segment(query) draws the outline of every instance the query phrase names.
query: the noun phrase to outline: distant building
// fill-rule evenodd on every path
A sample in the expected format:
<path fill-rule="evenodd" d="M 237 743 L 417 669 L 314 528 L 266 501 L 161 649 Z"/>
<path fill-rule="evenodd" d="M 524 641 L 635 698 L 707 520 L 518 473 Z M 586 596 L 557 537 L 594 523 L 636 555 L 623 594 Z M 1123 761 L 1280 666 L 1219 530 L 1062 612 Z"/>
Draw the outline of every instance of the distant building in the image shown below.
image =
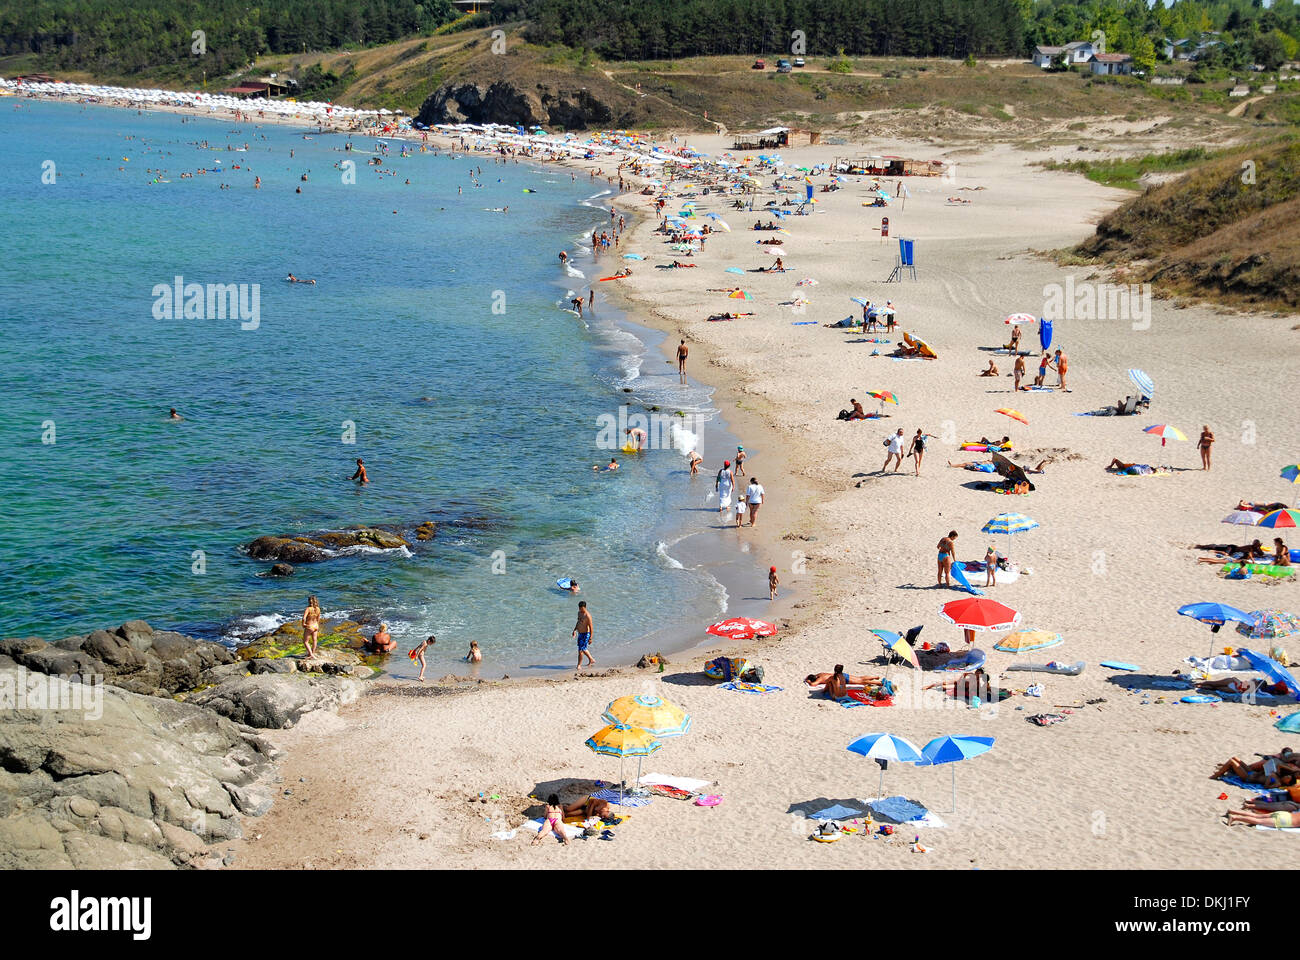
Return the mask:
<path fill-rule="evenodd" d="M 1095 53 L 1089 58 L 1088 62 L 1091 72 L 1095 75 L 1131 75 L 1133 71 L 1133 59 L 1131 55 L 1119 53 Z"/>
<path fill-rule="evenodd" d="M 1089 41 L 1076 41 L 1060 46 L 1041 45 L 1036 46 L 1031 59 L 1034 64 L 1045 69 L 1054 65 L 1063 56 L 1067 65 L 1082 64 L 1087 63 L 1089 59 L 1096 51 L 1095 45 Z"/>
<path fill-rule="evenodd" d="M 1233 98 L 1246 97 L 1250 92 L 1248 85 L 1237 85 L 1230 90 L 1228 95 Z"/>
<path fill-rule="evenodd" d="M 1032 57 L 1032 61 L 1035 65 L 1045 69 L 1051 67 L 1056 59 L 1064 52 L 1064 46 L 1046 46 L 1040 45 L 1035 47 Z"/>
<path fill-rule="evenodd" d="M 296 84 L 280 80 L 274 77 L 265 77 L 255 80 L 244 81 L 234 87 L 226 88 L 223 92 L 236 96 L 252 99 L 268 99 L 273 97 L 286 95 L 291 92 Z"/>

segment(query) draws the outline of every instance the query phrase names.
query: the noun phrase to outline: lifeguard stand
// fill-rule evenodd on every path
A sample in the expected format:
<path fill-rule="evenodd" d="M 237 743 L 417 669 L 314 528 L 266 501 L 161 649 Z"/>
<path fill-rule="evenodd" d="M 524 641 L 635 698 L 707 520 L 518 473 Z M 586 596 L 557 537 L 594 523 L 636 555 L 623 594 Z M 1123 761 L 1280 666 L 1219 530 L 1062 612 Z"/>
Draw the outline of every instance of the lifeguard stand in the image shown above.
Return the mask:
<path fill-rule="evenodd" d="M 905 271 L 909 272 L 912 280 L 917 280 L 914 258 L 914 239 L 898 238 L 899 250 L 894 268 L 886 282 L 901 281 Z"/>

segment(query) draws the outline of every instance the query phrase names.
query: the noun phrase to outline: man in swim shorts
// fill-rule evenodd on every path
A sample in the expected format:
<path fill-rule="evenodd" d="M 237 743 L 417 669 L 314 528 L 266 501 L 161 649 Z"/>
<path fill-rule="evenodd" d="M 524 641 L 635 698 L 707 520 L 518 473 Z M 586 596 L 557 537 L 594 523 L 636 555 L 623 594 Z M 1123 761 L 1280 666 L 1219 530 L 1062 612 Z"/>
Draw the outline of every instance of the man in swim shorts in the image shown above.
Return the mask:
<path fill-rule="evenodd" d="M 576 640 L 578 653 L 576 672 L 580 672 L 582 665 L 582 658 L 586 656 L 589 666 L 594 666 L 594 661 L 589 652 L 589 647 L 594 629 L 594 622 L 585 600 L 579 602 L 577 620 L 572 635 Z"/>
<path fill-rule="evenodd" d="M 686 363 L 689 350 L 684 340 L 681 340 L 677 349 L 677 355 L 679 370 L 679 376 L 681 384 L 686 384 L 687 380 L 686 375 Z"/>

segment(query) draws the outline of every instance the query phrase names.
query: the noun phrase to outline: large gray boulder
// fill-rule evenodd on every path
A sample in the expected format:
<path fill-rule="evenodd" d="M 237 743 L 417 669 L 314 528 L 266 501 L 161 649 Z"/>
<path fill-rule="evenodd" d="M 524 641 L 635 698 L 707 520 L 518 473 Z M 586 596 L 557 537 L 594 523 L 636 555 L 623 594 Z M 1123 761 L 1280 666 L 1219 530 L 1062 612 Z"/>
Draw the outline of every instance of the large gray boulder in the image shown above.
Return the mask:
<path fill-rule="evenodd" d="M 276 750 L 253 731 L 194 704 L 136 694 L 105 684 L 75 684 L 60 676 L 35 677 L 17 666 L 0 667 L 0 690 L 28 692 L 18 709 L 0 709 L 0 869 L 161 867 L 191 864 L 205 853 L 207 844 L 241 836 L 240 817 L 264 813 L 270 804 Z M 35 696 L 36 686 L 46 687 L 40 699 Z"/>
<path fill-rule="evenodd" d="M 358 682 L 347 677 L 299 672 L 292 673 L 267 673 L 231 678 L 191 696 L 188 702 L 208 708 L 236 722 L 259 728 L 285 728 L 293 726 L 307 713 L 323 709 L 331 710 L 357 699 L 360 689 Z"/>

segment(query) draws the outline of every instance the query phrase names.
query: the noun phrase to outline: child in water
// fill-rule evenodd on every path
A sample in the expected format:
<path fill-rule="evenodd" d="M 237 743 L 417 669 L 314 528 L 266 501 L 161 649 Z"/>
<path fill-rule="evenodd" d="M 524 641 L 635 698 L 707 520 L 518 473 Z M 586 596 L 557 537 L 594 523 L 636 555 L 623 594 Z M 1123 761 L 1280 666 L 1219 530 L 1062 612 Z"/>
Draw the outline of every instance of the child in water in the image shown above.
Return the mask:
<path fill-rule="evenodd" d="M 471 641 L 469 650 L 465 657 L 465 662 L 474 663 L 479 663 L 483 659 L 477 641 Z"/>
<path fill-rule="evenodd" d="M 777 597 L 777 588 L 780 582 L 777 574 L 777 570 L 775 566 L 771 566 L 769 570 L 769 598 L 774 601 Z"/>
<path fill-rule="evenodd" d="M 436 642 L 436 636 L 430 635 L 427 639 L 423 641 L 410 651 L 408 655 L 411 660 L 419 662 L 420 670 L 417 680 L 420 682 L 424 682 L 424 674 L 426 667 L 425 656 L 425 652 L 428 647 Z"/>

